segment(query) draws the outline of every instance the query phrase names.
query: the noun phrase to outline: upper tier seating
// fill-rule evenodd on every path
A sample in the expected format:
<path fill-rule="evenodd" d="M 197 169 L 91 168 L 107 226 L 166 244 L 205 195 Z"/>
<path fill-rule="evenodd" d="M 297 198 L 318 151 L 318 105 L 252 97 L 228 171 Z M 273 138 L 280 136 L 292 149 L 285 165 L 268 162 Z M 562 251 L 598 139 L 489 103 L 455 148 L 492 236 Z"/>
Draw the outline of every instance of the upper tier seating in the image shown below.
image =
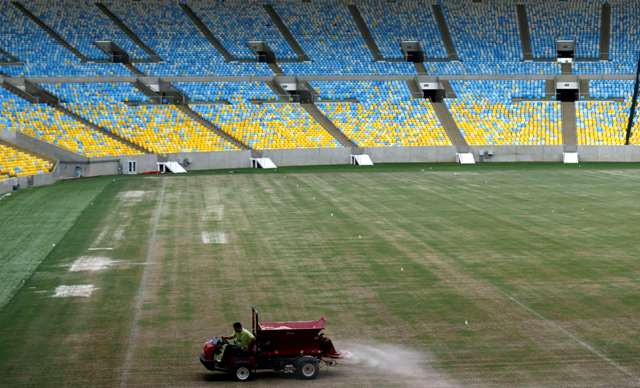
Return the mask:
<path fill-rule="evenodd" d="M 534 58 L 556 58 L 556 39 L 569 39 L 576 40 L 576 56 L 586 58 L 599 58 L 599 36 L 601 7 L 605 0 L 580 0 L 554 1 L 552 5 L 546 0 L 530 0 L 526 1 Z"/>
<path fill-rule="evenodd" d="M 186 2 L 202 20 L 212 32 L 224 45 L 227 50 L 239 57 L 255 57 L 253 51 L 249 49 L 247 43 L 253 40 L 265 41 L 278 58 L 293 59 L 297 57 L 263 8 L 263 2 L 249 1 L 233 1 L 217 0 L 211 1 L 191 0 Z"/>
<path fill-rule="evenodd" d="M 107 60 L 107 55 L 94 44 L 97 40 L 111 40 L 126 51 L 134 58 L 146 58 L 147 54 L 141 49 L 104 14 L 96 6 L 96 0 L 32 0 L 24 3 L 27 8 L 49 26 L 61 35 L 68 42 L 89 58 Z"/>
<path fill-rule="evenodd" d="M 124 66 L 116 64 L 83 63 L 45 33 L 42 29 L 29 19 L 7 0 L 0 0 L 0 47 L 11 53 L 25 64 L 21 66 L 0 66 L 0 72 L 14 76 L 22 75 L 29 76 L 75 76 L 84 75 L 88 76 L 103 75 L 125 75 L 129 74 Z M 33 4 L 42 5 L 46 4 L 50 6 L 57 20 L 57 27 L 63 27 L 62 20 L 67 20 L 68 27 L 78 28 L 79 25 L 90 25 L 96 22 L 94 17 L 79 19 L 88 3 L 80 2 L 77 10 L 71 10 L 63 4 L 61 8 L 50 3 L 59 4 L 55 2 L 43 2 Z M 25 2 L 26 7 L 31 7 L 31 2 Z M 86 27 L 92 30 L 97 29 L 92 27 Z M 71 16 L 67 19 L 69 12 Z"/>
<path fill-rule="evenodd" d="M 434 0 L 441 5 L 457 52 L 462 62 L 426 63 L 429 74 L 560 74 L 560 67 L 553 63 L 523 62 L 514 0 Z M 137 1 L 107 0 L 102 2 L 164 60 L 160 63 L 136 64 L 144 71 L 152 75 L 272 75 L 266 64 L 227 62 L 202 35 L 175 0 L 145 0 Z M 281 64 L 288 74 L 416 74 L 412 65 L 400 62 L 374 62 L 344 1 L 336 0 L 316 0 L 309 2 L 274 0 L 270 2 L 310 58 L 310 62 Z M 123 65 L 91 62 L 83 63 L 18 10 L 9 0 L 0 0 L 0 47 L 24 61 L 24 66 L 0 65 L 0 72 L 10 75 L 43 76 L 124 76 L 132 74 Z M 605 0 L 589 0 L 553 1 L 553 8 L 547 0 L 522 0 L 528 10 L 534 57 L 555 57 L 555 40 L 559 38 L 576 38 L 578 57 L 597 57 L 599 52 L 600 9 Z M 295 55 L 263 8 L 264 2 L 259 0 L 187 0 L 189 5 L 230 52 L 242 58 L 253 57 L 246 43 L 253 39 L 266 41 L 280 58 L 293 59 Z M 105 55 L 93 44 L 97 40 L 111 40 L 126 50 L 135 59 L 146 59 L 149 55 L 126 35 L 89 0 L 25 0 L 22 4 L 90 59 L 106 59 Z M 383 54 L 392 57 L 400 57 L 400 39 L 418 39 L 429 57 L 445 57 L 441 35 L 434 22 L 430 4 L 412 0 L 397 0 L 391 3 L 381 0 L 363 0 L 357 4 Z M 634 0 L 610 0 L 612 11 L 611 60 L 607 62 L 580 62 L 575 65 L 576 73 L 630 73 L 634 71 L 640 46 L 640 12 Z"/>
<path fill-rule="evenodd" d="M 176 1 L 164 0 L 143 0 L 134 2 L 109 0 L 104 2 L 109 8 L 113 12 L 126 22 L 128 26 L 137 34 L 139 38 L 158 53 L 163 60 L 162 63 L 139 64 L 139 68 L 147 73 L 157 75 L 238 75 L 242 74 L 251 75 L 272 75 L 271 71 L 265 64 L 247 63 L 226 63 L 222 57 L 197 29 Z M 250 28 L 251 24 L 240 24 L 235 27 L 241 29 Z"/>
<path fill-rule="evenodd" d="M 420 42 L 423 49 L 429 58 L 443 58 L 447 56 L 431 7 L 421 2 L 398 1 L 393 6 L 393 12 L 389 12 L 390 3 L 385 0 L 365 0 L 356 3 L 374 38 L 383 56 L 394 58 L 402 58 L 400 44 L 401 40 L 416 40 Z"/>
<path fill-rule="evenodd" d="M 323 74 L 327 73 L 352 74 L 381 73 L 385 74 L 404 73 L 413 73 L 413 66 L 407 63 L 374 62 L 372 57 L 349 11 L 344 2 L 337 0 L 324 0 L 313 2 L 300 2 L 280 1 L 274 2 L 274 7 L 310 58 L 312 63 L 305 63 L 283 64 L 282 67 L 286 72 L 296 74 Z"/>
<path fill-rule="evenodd" d="M 0 180 L 6 179 L 6 175 L 17 177 L 36 175 L 50 172 L 53 167 L 52 163 L 48 161 L 4 143 L 0 143 Z"/>

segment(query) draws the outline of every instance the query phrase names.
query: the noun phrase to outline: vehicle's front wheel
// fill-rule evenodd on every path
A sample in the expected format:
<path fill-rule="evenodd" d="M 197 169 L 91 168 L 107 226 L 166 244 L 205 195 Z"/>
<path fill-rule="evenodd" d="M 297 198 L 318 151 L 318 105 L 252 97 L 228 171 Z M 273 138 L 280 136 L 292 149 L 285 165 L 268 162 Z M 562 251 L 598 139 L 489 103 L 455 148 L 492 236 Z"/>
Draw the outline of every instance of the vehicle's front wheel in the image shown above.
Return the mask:
<path fill-rule="evenodd" d="M 234 374 L 236 380 L 239 381 L 243 382 L 249 380 L 252 376 L 251 369 L 247 366 L 239 366 L 234 369 L 233 375 Z"/>
<path fill-rule="evenodd" d="M 303 357 L 298 361 L 297 366 L 298 376 L 302 379 L 309 380 L 314 379 L 318 376 L 319 372 L 319 363 L 317 359 L 313 357 L 307 357 Z"/>

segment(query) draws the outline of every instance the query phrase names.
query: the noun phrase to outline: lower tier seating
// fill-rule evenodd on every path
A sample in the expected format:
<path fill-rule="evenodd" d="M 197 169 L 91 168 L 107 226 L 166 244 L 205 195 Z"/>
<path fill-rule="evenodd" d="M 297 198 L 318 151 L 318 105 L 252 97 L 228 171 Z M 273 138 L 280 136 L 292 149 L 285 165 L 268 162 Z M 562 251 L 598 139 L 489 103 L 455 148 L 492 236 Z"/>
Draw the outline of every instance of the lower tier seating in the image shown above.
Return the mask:
<path fill-rule="evenodd" d="M 19 177 L 24 176 L 28 176 L 46 173 L 50 172 L 54 165 L 49 161 L 43 159 L 23 151 L 19 150 L 12 146 L 0 142 L 0 181 L 5 179 L 9 176 Z"/>
<path fill-rule="evenodd" d="M 230 104 L 200 105 L 192 105 L 193 109 L 228 133 L 256 149 L 328 148 L 336 147 L 340 144 L 298 104 L 286 104 L 268 103 L 259 105 L 236 97 Z"/>
<path fill-rule="evenodd" d="M 6 116 L 4 123 L 8 120 L 15 129 L 41 141 L 49 143 L 86 157 L 102 157 L 140 154 L 139 151 L 123 143 L 104 134 L 87 127 L 83 124 L 49 106 L 41 104 L 15 104 L 10 101 L 3 103 L 2 113 Z"/>
<path fill-rule="evenodd" d="M 536 101 L 519 103 L 507 101 L 499 102 L 488 99 L 474 99 L 467 95 L 447 102 L 453 116 L 468 143 L 472 145 L 562 145 L 561 126 L 561 111 L 559 102 L 548 102 Z"/>
<path fill-rule="evenodd" d="M 628 99 L 624 102 L 604 101 L 580 101 L 576 103 L 577 113 L 577 126 L 578 144 L 583 145 L 622 145 L 624 144 L 629 115 L 629 111 L 631 104 Z"/>
<path fill-rule="evenodd" d="M 109 104 L 99 103 L 91 105 L 69 105 L 75 112 L 101 127 L 106 129 L 151 152 L 161 154 L 188 152 L 202 152 L 234 150 L 235 146 L 229 143 L 199 123 L 190 118 L 173 106 L 155 106 L 147 105 L 135 107 L 130 107 L 124 104 Z"/>
<path fill-rule="evenodd" d="M 335 125 L 339 128 L 360 147 L 407 146 L 442 146 L 451 145 L 450 141 L 428 102 L 424 100 L 409 100 L 400 102 L 384 101 L 380 102 L 347 103 L 343 102 L 317 104 L 320 108 Z"/>

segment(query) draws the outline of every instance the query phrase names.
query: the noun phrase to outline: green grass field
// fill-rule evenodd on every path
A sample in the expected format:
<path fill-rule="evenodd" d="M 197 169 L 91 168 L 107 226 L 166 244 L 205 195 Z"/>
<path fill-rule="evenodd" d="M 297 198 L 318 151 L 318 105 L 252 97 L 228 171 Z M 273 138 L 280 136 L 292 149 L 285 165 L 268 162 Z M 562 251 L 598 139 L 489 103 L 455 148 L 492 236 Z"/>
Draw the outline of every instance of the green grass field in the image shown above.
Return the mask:
<path fill-rule="evenodd" d="M 59 183 L 49 187 L 24 190 L 0 201 L 0 386 L 238 386 L 226 378 L 206 372 L 196 359 L 204 339 L 231 331 L 230 323 L 238 319 L 249 324 L 251 305 L 259 306 L 264 320 L 329 319 L 327 332 L 339 349 L 353 351 L 360 360 L 322 371 L 318 380 L 306 384 L 313 387 L 550 386 L 640 386 L 640 165 L 584 165 L 580 166 L 508 164 L 471 166 L 415 165 L 282 169 L 276 173 L 243 171 L 199 173 L 186 176 L 101 178 Z M 267 373 L 246 386 L 302 386 L 300 380 Z M 59 286 L 94 286 L 90 297 L 53 297 Z M 111 266 L 98 270 L 72 271 L 77 259 L 105 259 Z"/>

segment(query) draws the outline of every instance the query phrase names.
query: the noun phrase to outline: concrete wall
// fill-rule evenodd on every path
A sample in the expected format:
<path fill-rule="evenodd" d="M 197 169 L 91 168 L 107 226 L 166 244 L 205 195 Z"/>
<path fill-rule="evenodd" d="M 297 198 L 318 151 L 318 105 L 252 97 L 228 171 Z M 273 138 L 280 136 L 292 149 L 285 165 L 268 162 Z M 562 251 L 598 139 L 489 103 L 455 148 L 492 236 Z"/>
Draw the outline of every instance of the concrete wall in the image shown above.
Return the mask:
<path fill-rule="evenodd" d="M 471 148 L 477 161 L 480 160 L 479 155 L 485 151 L 493 153 L 493 157 L 483 160 L 488 163 L 495 162 L 562 162 L 563 158 L 563 146 L 479 146 L 475 146 Z"/>
<path fill-rule="evenodd" d="M 580 161 L 585 162 L 640 162 L 640 146 L 578 146 L 578 152 Z"/>
<path fill-rule="evenodd" d="M 448 147 L 385 147 L 363 148 L 362 153 L 367 154 L 371 157 L 374 163 L 428 163 L 447 162 L 452 163 L 456 161 L 456 148 L 452 146 Z"/>
<path fill-rule="evenodd" d="M 17 186 L 24 188 L 51 184 L 60 179 L 75 177 L 78 168 L 81 177 L 88 177 L 120 174 L 126 172 L 128 160 L 137 161 L 138 173 L 157 170 L 157 161 L 177 161 L 181 163 L 188 159 L 189 165 L 185 167 L 191 171 L 217 169 L 250 168 L 251 151 L 233 151 L 231 152 L 195 153 L 172 154 L 165 157 L 156 155 L 127 156 L 119 158 L 106 158 L 88 159 L 72 154 L 71 160 L 60 160 L 52 173 L 29 177 L 13 178 L 0 182 L 0 195 L 11 191 Z M 370 155 L 374 163 L 454 163 L 456 159 L 456 147 L 380 147 L 359 149 L 358 152 Z M 351 148 L 336 148 L 330 149 L 287 150 L 263 150 L 262 155 L 270 158 L 279 166 L 329 165 L 350 164 Z M 481 152 L 486 151 L 493 153 L 492 157 L 483 161 L 487 163 L 504 162 L 562 162 L 563 146 L 494 146 L 490 147 L 471 147 L 477 161 Z M 581 162 L 640 162 L 640 146 L 578 146 L 578 152 Z M 57 147 L 51 150 L 38 147 L 39 151 L 56 151 Z M 36 146 L 41 147 L 44 143 L 36 142 Z"/>
<path fill-rule="evenodd" d="M 311 149 L 289 150 L 263 150 L 262 155 L 269 158 L 278 166 L 293 166 L 316 165 L 325 165 L 350 164 L 351 148 L 341 148 Z"/>
<path fill-rule="evenodd" d="M 167 155 L 167 161 L 176 161 L 182 164 L 189 171 L 220 169 L 247 168 L 251 166 L 250 160 L 251 156 L 251 151 L 227 151 L 229 152 L 193 153 L 183 153 Z M 188 165 L 184 164 L 185 159 L 189 161 Z M 155 161 L 152 169 L 156 169 Z"/>
<path fill-rule="evenodd" d="M 89 159 L 48 143 L 43 142 L 29 136 L 25 135 L 20 132 L 14 132 L 15 137 L 13 141 L 9 140 L 10 142 L 15 144 L 19 147 L 29 151 L 35 154 L 45 155 L 52 159 L 59 160 L 83 162 L 87 162 Z"/>
<path fill-rule="evenodd" d="M 15 178 L 11 178 L 1 181 L 0 182 L 0 195 L 13 191 L 14 186 L 18 185 L 17 184 L 17 179 Z"/>

